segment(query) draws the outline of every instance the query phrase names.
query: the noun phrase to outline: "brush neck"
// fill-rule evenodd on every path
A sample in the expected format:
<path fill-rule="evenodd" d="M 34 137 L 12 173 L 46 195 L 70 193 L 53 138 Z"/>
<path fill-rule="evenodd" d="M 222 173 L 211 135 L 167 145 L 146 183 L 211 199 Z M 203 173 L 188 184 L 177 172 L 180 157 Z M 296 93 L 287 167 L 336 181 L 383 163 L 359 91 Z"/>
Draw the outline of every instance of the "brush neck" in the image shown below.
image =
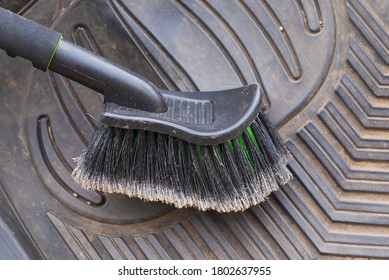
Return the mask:
<path fill-rule="evenodd" d="M 149 81 L 125 68 L 74 44 L 63 40 L 60 44 L 50 65 L 50 70 L 86 86 L 104 95 L 104 102 L 108 102 L 129 108 L 138 109 L 144 111 L 159 113 L 167 110 L 165 100 L 158 89 Z"/>

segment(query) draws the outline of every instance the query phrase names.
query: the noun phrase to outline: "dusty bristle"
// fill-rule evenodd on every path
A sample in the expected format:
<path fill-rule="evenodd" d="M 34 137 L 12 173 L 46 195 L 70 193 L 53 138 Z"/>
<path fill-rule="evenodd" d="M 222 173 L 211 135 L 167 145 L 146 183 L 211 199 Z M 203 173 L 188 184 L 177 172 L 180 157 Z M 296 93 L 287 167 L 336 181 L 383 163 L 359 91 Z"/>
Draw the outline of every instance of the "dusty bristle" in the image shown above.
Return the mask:
<path fill-rule="evenodd" d="M 241 211 L 261 202 L 272 192 L 276 190 L 292 178 L 291 174 L 286 167 L 289 155 L 281 140 L 263 113 L 259 114 L 251 126 L 250 132 L 246 131 L 239 138 L 217 146 L 200 146 L 188 143 L 176 138 L 151 132 L 128 130 L 108 127 L 100 124 L 89 145 L 77 159 L 77 166 L 73 173 L 74 179 L 86 188 L 107 193 L 117 192 L 125 194 L 131 197 L 137 197 L 150 201 L 160 201 L 171 204 L 179 208 L 184 207 L 194 207 L 201 210 L 215 210 L 220 212 Z"/>

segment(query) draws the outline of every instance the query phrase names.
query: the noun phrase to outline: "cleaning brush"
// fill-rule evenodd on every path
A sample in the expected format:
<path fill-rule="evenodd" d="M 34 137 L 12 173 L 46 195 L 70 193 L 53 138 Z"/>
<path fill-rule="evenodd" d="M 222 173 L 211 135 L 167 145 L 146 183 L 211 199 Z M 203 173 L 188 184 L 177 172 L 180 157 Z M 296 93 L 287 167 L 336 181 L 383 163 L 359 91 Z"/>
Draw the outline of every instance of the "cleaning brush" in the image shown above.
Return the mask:
<path fill-rule="evenodd" d="M 287 168 L 289 154 L 282 141 L 262 110 L 262 94 L 260 85 L 254 84 L 232 89 L 209 92 L 177 92 L 157 89 L 153 84 L 144 78 L 102 57 L 62 39 L 62 34 L 0 8 L 0 48 L 5 50 L 11 57 L 19 56 L 31 61 L 33 66 L 43 71 L 50 70 L 86 86 L 104 95 L 104 107 L 100 123 L 88 146 L 76 160 L 77 166 L 73 172 L 74 179 L 85 188 L 106 193 L 120 193 L 150 201 L 159 201 L 180 207 L 194 207 L 200 210 L 213 210 L 224 212 L 244 210 L 265 200 L 267 196 L 291 179 L 291 174 Z"/>

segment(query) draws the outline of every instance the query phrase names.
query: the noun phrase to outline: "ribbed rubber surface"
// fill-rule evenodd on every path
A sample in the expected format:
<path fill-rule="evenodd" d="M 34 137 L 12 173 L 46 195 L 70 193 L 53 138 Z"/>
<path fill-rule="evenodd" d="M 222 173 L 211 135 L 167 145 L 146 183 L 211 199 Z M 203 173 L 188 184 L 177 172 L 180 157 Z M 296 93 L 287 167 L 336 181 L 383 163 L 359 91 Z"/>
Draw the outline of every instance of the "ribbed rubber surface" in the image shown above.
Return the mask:
<path fill-rule="evenodd" d="M 64 37 L 107 57 L 147 77 L 161 87 L 182 90 L 215 90 L 258 81 L 264 86 L 269 117 L 277 127 L 293 156 L 289 166 L 295 178 L 263 203 L 242 213 L 223 214 L 176 209 L 159 203 L 148 203 L 118 195 L 107 196 L 83 190 L 69 176 L 74 166 L 72 159 L 78 155 L 91 137 L 101 110 L 101 96 L 61 77 L 34 70 L 26 61 L 9 59 L 4 53 L 0 53 L 0 121 L 0 159 L 1 197 L 5 202 L 0 205 L 0 258 L 95 259 L 309 259 L 340 258 L 389 258 L 389 71 L 389 5 L 387 1 L 330 1 L 322 0 L 270 1 L 259 0 L 233 1 L 208 0 L 204 1 L 143 1 L 139 0 L 59 1 L 25 1 L 24 6 L 13 6 L 14 11 L 22 9 L 23 14 L 63 33 Z M 11 5 L 6 1 L 0 1 L 2 6 Z"/>

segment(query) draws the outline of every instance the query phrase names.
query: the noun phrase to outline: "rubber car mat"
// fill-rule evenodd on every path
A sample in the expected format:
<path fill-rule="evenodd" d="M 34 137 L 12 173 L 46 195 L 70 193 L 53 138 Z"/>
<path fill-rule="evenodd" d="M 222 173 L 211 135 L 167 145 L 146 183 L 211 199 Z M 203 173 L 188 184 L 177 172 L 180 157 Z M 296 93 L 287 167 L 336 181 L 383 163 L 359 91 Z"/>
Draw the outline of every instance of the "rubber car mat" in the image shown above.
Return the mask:
<path fill-rule="evenodd" d="M 0 126 L 0 186 L 2 202 L 0 208 L 0 258 L 86 259 L 282 259 L 389 258 L 389 133 L 388 24 L 389 4 L 385 0 L 375 1 L 349 0 L 344 1 L 314 0 L 276 1 L 254 0 L 239 1 L 139 0 L 56 0 L 24 1 L 25 5 L 10 7 L 28 17 L 62 32 L 65 39 L 70 40 L 125 66 L 153 81 L 157 86 L 174 90 L 213 90 L 238 86 L 254 82 L 261 83 L 265 92 L 268 115 L 281 134 L 293 156 L 289 166 L 295 178 L 269 197 L 267 201 L 244 212 L 224 214 L 175 208 L 159 203 L 150 203 L 120 195 L 105 195 L 81 189 L 70 177 L 74 164 L 73 160 L 87 144 L 97 124 L 103 100 L 100 95 L 60 76 L 32 69 L 28 62 L 12 59 L 0 52 Z M 0 4 L 6 6 L 9 2 L 2 0 Z"/>

